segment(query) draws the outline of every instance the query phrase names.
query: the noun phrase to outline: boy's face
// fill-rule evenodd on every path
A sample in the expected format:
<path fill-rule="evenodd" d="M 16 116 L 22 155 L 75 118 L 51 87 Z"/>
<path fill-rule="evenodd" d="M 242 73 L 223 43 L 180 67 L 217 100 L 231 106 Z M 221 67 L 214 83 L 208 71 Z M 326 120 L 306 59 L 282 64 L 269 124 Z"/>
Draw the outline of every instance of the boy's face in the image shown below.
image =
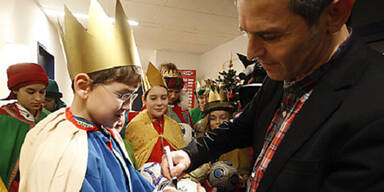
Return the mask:
<path fill-rule="evenodd" d="M 45 99 L 46 90 L 46 86 L 42 84 L 32 84 L 24 87 L 22 87 L 17 90 L 13 91 L 17 96 L 17 102 L 33 114 L 34 114 L 36 110 L 39 110 L 43 103 Z"/>
<path fill-rule="evenodd" d="M 204 107 L 208 100 L 208 95 L 199 95 L 198 98 L 198 104 L 201 111 L 205 110 L 204 109 Z"/>
<path fill-rule="evenodd" d="M 229 121 L 229 113 L 227 111 L 223 110 L 217 110 L 209 113 L 209 123 L 210 127 L 212 130 L 215 129 L 224 122 L 227 121 Z"/>
<path fill-rule="evenodd" d="M 95 84 L 91 92 L 90 92 L 86 101 L 86 105 L 87 111 L 94 122 L 108 127 L 113 128 L 118 121 L 124 116 L 124 111 L 129 110 L 133 99 L 132 97 L 128 97 L 127 100 L 123 100 L 118 96 L 131 93 L 131 94 L 135 93 L 138 87 L 138 83 L 132 85 L 128 85 L 117 81 L 106 84 Z"/>

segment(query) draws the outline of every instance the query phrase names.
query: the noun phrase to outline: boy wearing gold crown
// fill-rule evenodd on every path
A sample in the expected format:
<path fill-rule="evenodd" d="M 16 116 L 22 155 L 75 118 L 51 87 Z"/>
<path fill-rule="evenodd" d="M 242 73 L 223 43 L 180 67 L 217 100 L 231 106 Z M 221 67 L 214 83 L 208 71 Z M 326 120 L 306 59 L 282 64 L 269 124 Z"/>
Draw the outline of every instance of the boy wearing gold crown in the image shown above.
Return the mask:
<path fill-rule="evenodd" d="M 135 92 L 140 82 L 141 74 L 138 57 L 132 34 L 119 1 L 117 1 L 115 25 L 110 24 L 100 5 L 95 1 L 91 1 L 90 18 L 87 31 L 82 27 L 67 9 L 65 17 L 65 32 L 62 31 L 63 43 L 68 63 L 69 72 L 73 81 L 74 98 L 70 108 L 61 109 L 53 113 L 40 123 L 31 131 L 27 135 L 21 150 L 20 165 L 21 178 L 20 185 L 20 191 L 129 191 L 153 191 L 153 187 L 134 169 L 127 153 L 123 142 L 119 134 L 115 129 L 111 129 L 117 123 L 136 95 Z"/>

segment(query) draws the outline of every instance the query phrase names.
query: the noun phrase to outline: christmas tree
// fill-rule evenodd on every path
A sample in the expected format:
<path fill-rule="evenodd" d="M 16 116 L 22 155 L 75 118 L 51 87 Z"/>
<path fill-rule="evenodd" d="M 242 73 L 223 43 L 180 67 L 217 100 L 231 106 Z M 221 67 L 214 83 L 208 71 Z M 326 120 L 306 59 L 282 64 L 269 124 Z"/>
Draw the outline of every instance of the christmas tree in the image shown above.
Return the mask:
<path fill-rule="evenodd" d="M 233 67 L 232 58 L 232 53 L 229 62 L 229 66 L 227 71 L 224 70 L 224 64 L 223 67 L 223 71 L 219 72 L 218 80 L 217 78 L 216 81 L 219 85 L 224 87 L 224 88 L 227 93 L 227 97 L 232 104 L 237 108 L 238 108 L 239 102 L 239 89 L 241 85 L 241 81 L 237 73 L 232 67 Z"/>

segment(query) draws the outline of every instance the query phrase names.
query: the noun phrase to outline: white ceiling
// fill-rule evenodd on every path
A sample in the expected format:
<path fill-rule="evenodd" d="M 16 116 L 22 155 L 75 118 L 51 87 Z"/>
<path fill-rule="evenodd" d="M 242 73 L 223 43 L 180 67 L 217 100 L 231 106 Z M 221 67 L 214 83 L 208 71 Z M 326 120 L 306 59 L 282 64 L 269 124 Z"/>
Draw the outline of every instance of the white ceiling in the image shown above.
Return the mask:
<path fill-rule="evenodd" d="M 238 24 L 236 8 L 234 4 L 234 0 L 121 0 L 126 14 L 130 19 L 138 21 L 140 25 L 133 27 L 136 43 L 138 47 L 162 50 L 192 53 L 203 53 L 212 49 L 217 46 L 233 39 L 241 34 L 238 30 Z M 87 14 L 90 0 L 37 0 L 43 9 L 62 11 L 65 3 L 73 13 L 78 13 Z M 114 13 L 115 0 L 98 0 L 108 15 L 112 17 Z M 57 18 L 49 16 L 52 21 L 56 22 Z"/>

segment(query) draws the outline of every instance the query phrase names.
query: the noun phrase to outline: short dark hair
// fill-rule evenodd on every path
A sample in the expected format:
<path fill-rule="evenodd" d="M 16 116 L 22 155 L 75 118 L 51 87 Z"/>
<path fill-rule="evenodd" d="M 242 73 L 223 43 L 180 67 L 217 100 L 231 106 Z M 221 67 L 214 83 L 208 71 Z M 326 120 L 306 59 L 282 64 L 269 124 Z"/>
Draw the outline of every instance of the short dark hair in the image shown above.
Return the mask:
<path fill-rule="evenodd" d="M 109 83 L 115 81 L 127 84 L 132 84 L 137 83 L 137 84 L 141 82 L 141 75 L 142 71 L 140 67 L 138 66 L 132 65 L 128 65 L 130 66 L 123 66 L 115 67 L 107 69 L 89 73 L 86 74 L 93 80 L 93 85 L 98 84 L 104 84 Z M 73 79 L 72 81 L 72 88 L 74 91 Z"/>
<path fill-rule="evenodd" d="M 168 69 L 169 70 L 178 70 L 176 65 L 173 63 L 165 63 L 160 65 L 160 69 L 164 67 Z"/>
<path fill-rule="evenodd" d="M 324 10 L 332 1 L 333 0 L 289 0 L 289 8 L 295 13 L 301 16 L 305 19 L 307 23 L 310 27 L 318 23 L 320 16 Z"/>
<path fill-rule="evenodd" d="M 316 24 L 318 24 L 317 23 L 322 12 L 324 11 L 325 7 L 329 5 L 332 1 L 333 0 L 289 0 L 289 7 L 292 12 L 301 16 L 305 19 L 306 22 L 310 27 Z M 236 5 L 238 0 L 235 0 Z"/>

